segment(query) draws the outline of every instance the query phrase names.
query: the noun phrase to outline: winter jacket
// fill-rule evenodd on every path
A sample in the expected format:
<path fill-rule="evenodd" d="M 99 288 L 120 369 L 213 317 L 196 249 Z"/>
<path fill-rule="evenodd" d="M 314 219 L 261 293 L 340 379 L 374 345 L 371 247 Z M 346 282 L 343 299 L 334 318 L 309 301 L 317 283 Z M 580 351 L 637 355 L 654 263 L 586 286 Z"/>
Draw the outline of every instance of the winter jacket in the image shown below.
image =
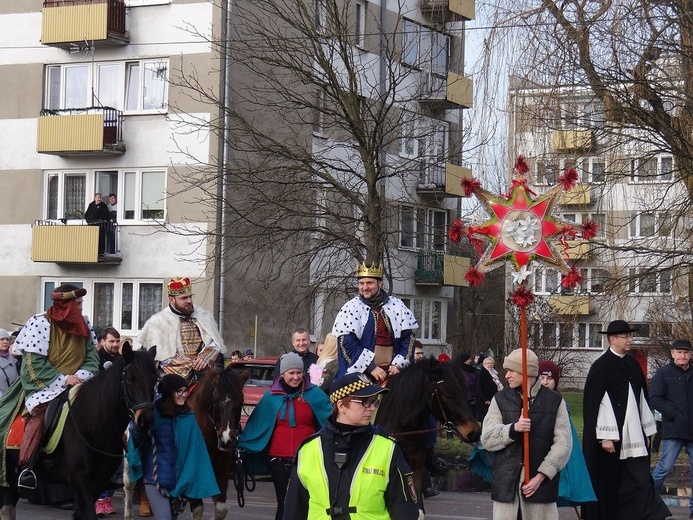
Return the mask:
<path fill-rule="evenodd" d="M 693 404 L 693 367 L 684 370 L 675 364 L 672 358 L 669 363 L 659 368 L 653 377 L 650 388 L 650 406 L 662 413 L 662 439 L 679 439 L 693 442 L 693 412 L 691 408 Z"/>

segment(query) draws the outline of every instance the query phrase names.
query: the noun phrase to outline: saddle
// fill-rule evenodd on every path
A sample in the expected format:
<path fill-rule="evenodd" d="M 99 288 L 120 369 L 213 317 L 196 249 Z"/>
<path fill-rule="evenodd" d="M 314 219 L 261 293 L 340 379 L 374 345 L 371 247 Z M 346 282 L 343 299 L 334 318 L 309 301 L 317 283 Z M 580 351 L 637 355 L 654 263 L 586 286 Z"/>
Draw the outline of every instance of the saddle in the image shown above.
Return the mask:
<path fill-rule="evenodd" d="M 42 436 L 41 445 L 42 451 L 49 454 L 55 450 L 63 430 L 68 411 L 69 390 L 65 390 L 51 401 L 46 409 L 44 417 L 44 431 Z M 19 449 L 21 445 L 26 422 L 26 417 L 24 413 L 19 413 L 15 418 L 9 432 L 6 444 L 6 448 Z"/>

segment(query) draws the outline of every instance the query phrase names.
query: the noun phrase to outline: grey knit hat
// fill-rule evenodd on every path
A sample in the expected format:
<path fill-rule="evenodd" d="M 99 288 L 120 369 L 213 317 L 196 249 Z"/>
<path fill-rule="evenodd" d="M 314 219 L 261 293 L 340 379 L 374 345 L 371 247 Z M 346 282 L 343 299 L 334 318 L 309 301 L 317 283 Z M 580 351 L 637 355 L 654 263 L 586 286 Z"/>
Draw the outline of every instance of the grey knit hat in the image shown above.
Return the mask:
<path fill-rule="evenodd" d="M 292 352 L 285 354 L 281 357 L 280 366 L 280 374 L 284 374 L 288 370 L 295 369 L 304 370 L 304 366 L 302 358 L 297 353 Z"/>

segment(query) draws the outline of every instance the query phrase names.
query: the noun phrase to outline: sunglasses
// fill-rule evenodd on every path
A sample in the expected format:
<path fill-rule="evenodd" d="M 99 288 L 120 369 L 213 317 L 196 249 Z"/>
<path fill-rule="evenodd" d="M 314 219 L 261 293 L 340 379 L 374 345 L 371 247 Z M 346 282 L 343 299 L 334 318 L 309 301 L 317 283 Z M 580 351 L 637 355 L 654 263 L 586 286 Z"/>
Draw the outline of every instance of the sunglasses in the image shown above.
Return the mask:
<path fill-rule="evenodd" d="M 364 408 L 369 408 L 371 407 L 378 408 L 380 402 L 378 398 L 379 397 L 369 397 L 371 398 L 360 400 L 362 399 L 351 399 L 350 402 L 353 402 L 361 404 Z"/>

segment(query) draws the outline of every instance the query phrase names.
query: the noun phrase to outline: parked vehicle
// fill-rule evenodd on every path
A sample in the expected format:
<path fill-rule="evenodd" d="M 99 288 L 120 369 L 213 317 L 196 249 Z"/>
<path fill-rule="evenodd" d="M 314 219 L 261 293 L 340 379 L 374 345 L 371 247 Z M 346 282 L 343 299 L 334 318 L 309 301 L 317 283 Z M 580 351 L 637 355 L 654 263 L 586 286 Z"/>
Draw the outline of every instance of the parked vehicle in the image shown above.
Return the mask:
<path fill-rule="evenodd" d="M 278 357 L 276 356 L 271 356 L 236 362 L 232 365 L 238 372 L 250 371 L 250 375 L 243 389 L 244 397 L 244 404 L 242 410 L 241 423 L 244 427 L 253 410 L 273 381 L 273 373 Z"/>

